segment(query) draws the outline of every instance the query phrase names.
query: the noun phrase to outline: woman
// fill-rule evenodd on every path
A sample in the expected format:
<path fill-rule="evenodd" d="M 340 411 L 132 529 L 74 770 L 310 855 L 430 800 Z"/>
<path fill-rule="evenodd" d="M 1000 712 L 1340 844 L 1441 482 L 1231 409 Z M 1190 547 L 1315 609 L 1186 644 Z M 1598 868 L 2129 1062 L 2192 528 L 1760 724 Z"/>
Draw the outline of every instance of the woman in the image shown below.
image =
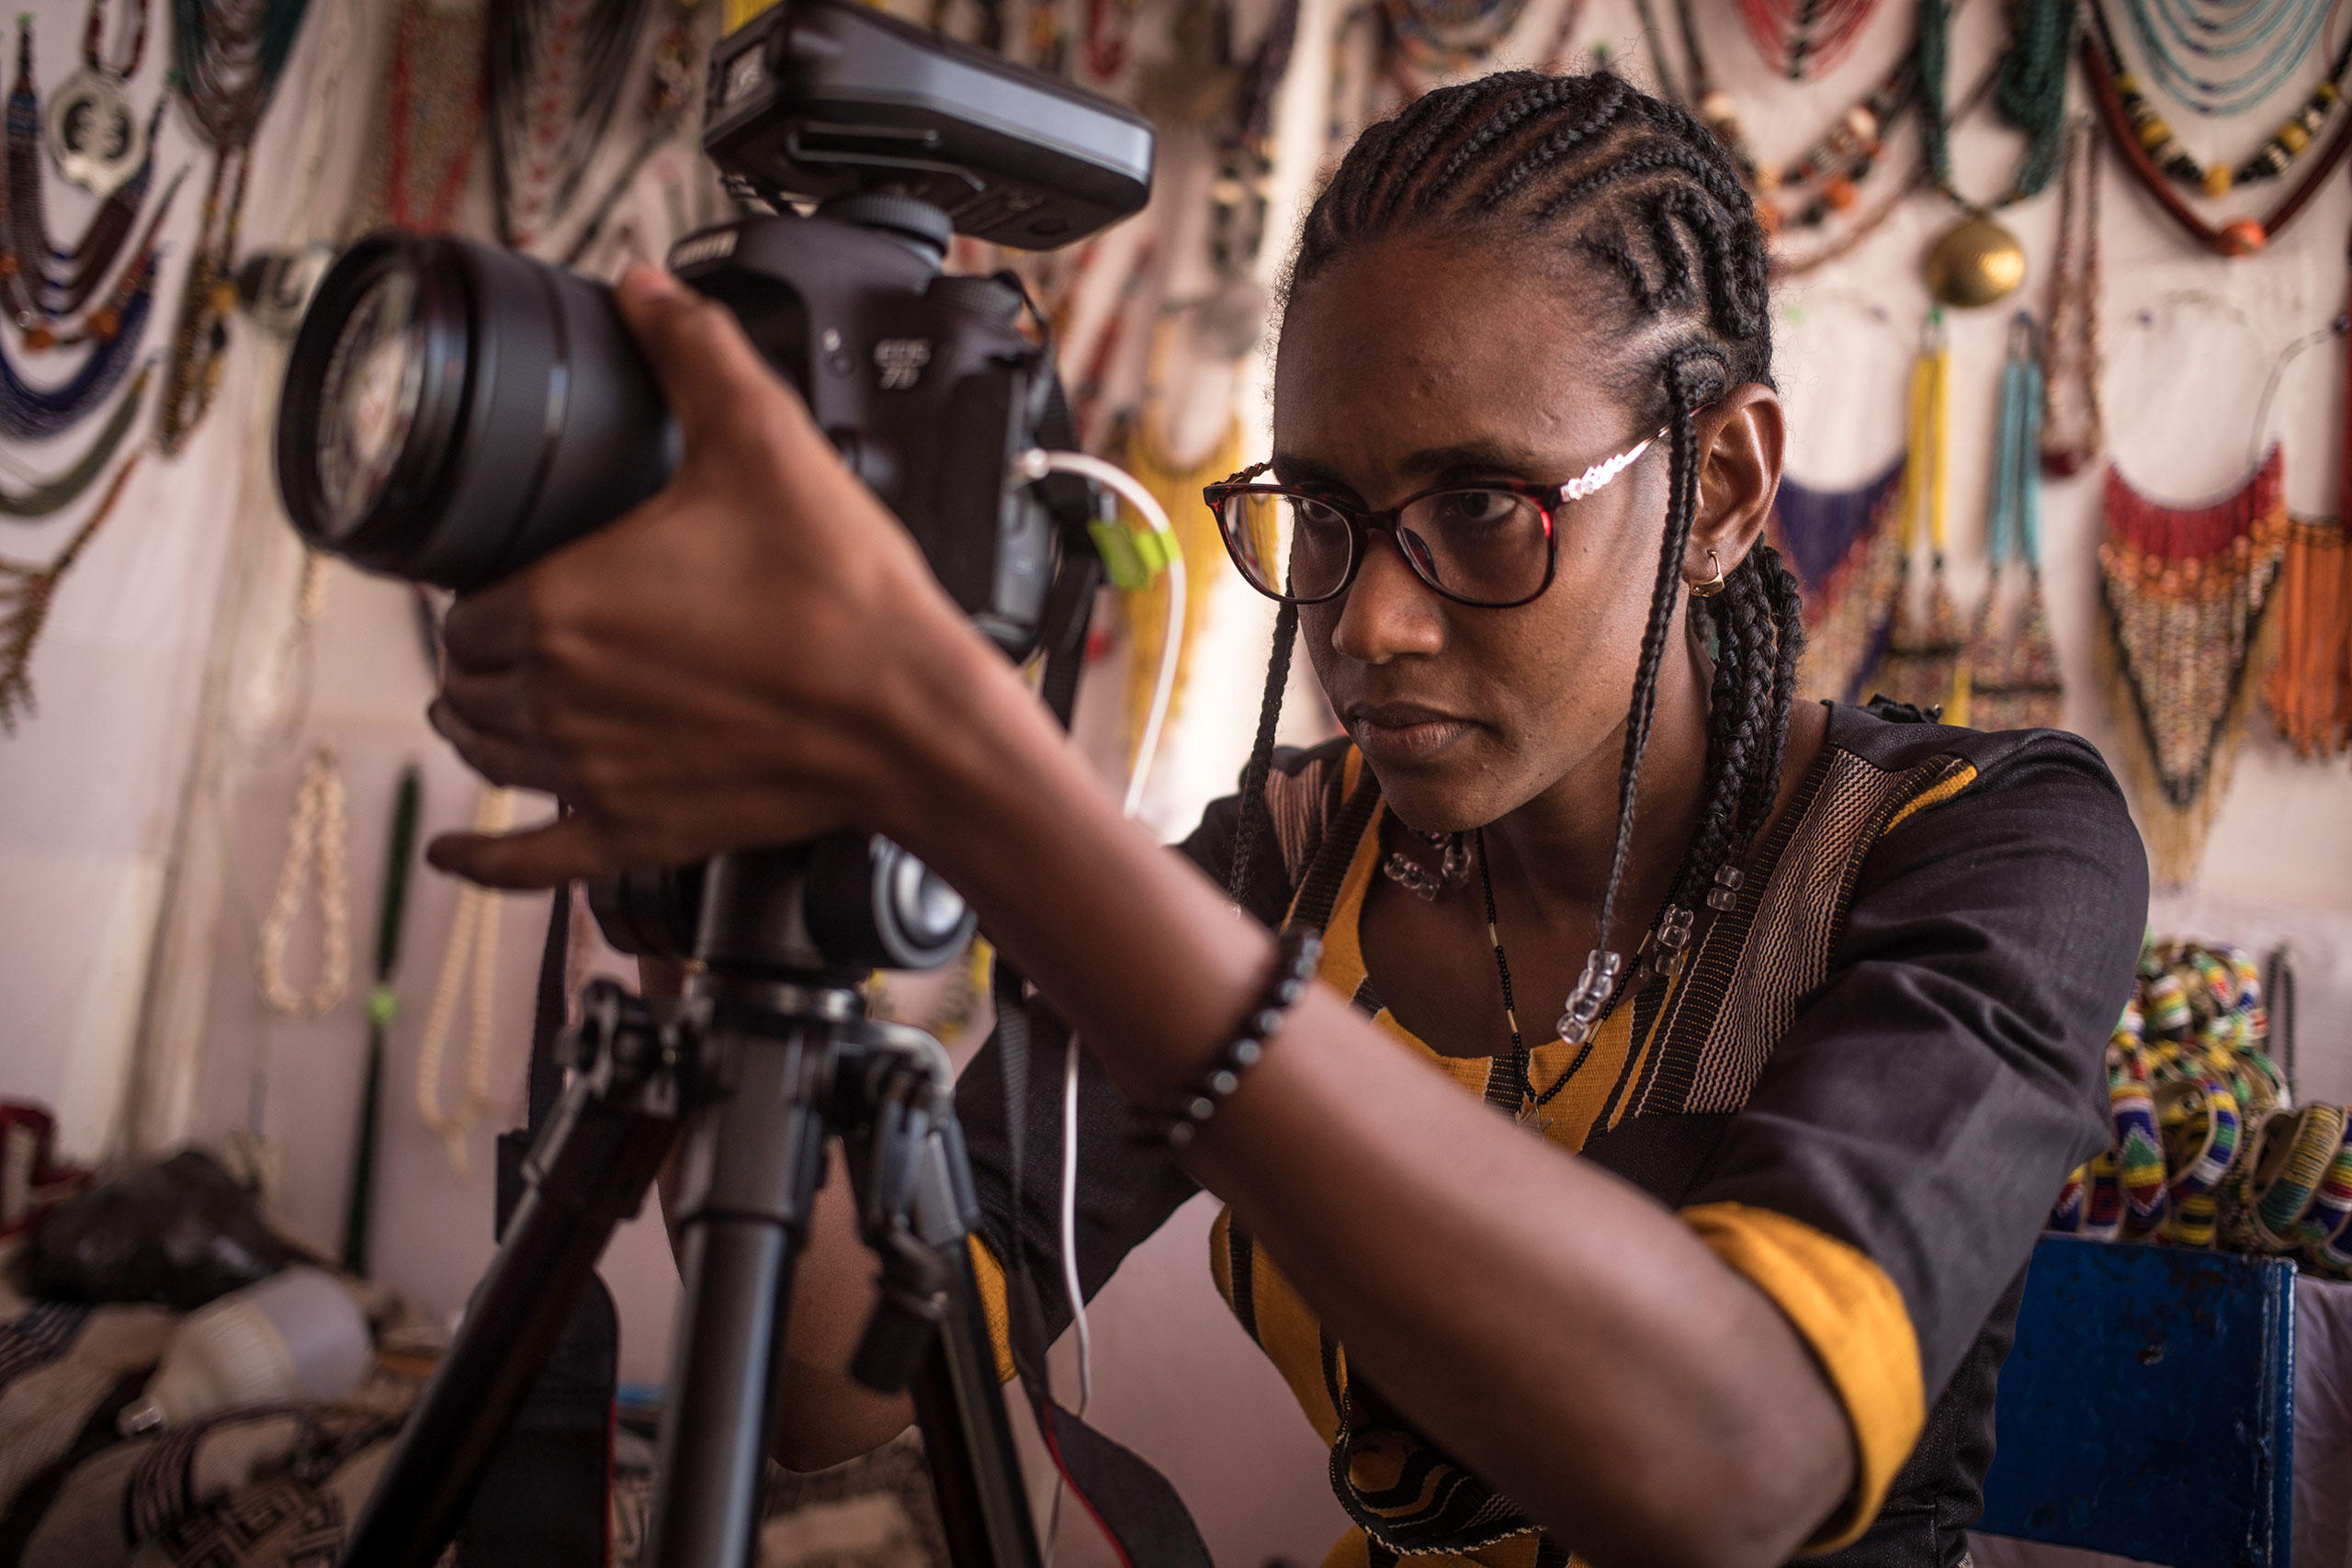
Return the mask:
<path fill-rule="evenodd" d="M 435 862 L 484 882 L 521 886 L 853 826 L 898 838 L 967 892 L 992 936 L 1090 1049 L 1080 1273 L 1089 1292 L 1199 1183 L 1226 1201 L 1212 1262 L 1221 1290 L 1334 1449 L 1333 1485 L 1357 1524 L 1331 1561 L 1766 1564 L 1808 1551 L 1853 1563 L 1956 1563 L 1990 1451 L 1991 1400 L 2035 1230 L 2065 1173 L 2105 1142 L 2100 1046 L 2129 988 L 2146 896 L 2142 852 L 2113 784 L 2087 745 L 2054 732 L 1982 736 L 1886 711 L 1792 705 L 1800 630 L 1794 584 L 1761 536 L 1782 462 L 1760 231 L 1724 153 L 1695 119 L 1611 78 L 1506 74 L 1437 92 L 1363 135 L 1314 207 L 1290 282 L 1276 381 L 1273 471 L 1213 489 L 1238 565 L 1284 604 L 1257 754 L 1238 800 L 1214 805 L 1180 860 L 1146 844 L 718 308 L 640 271 L 622 297 L 686 429 L 685 465 L 639 512 L 458 608 L 436 725 L 490 777 L 559 793 L 575 813 L 537 833 L 443 840 Z M 787 1464 L 830 1463 L 888 1438 L 909 1413 L 842 1375 L 872 1287 L 833 1183 L 793 1317 Z M 1043 1200 L 1008 1212 L 999 1080 L 978 1069 L 960 1096 L 986 1197 L 984 1283 L 1023 1235 L 1052 1245 Z M 1273 761 L 1269 740 L 1295 627 L 1349 739 Z M 1323 932 L 1318 975 L 1257 1053 L 1232 1051 L 1280 962 L 1272 926 Z M 1182 1124 L 1174 1151 L 1096 1135 L 1116 1100 Z M 1052 1328 L 1069 1318 L 1051 1268 L 1031 1268 Z"/>

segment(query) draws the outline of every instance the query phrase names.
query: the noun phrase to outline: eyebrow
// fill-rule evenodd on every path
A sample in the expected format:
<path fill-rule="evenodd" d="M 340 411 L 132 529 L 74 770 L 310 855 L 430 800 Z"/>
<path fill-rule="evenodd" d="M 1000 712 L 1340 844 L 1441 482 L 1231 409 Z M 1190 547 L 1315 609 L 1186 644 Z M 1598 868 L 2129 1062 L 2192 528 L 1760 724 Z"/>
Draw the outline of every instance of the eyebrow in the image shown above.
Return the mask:
<path fill-rule="evenodd" d="M 1523 446 L 1492 439 L 1482 439 L 1422 449 L 1408 456 L 1397 467 L 1406 475 L 1439 481 L 1453 476 L 1500 475 L 1532 479 L 1557 465 Z M 1310 457 L 1290 453 L 1276 453 L 1271 465 L 1280 482 L 1302 485 L 1323 485 L 1353 493 L 1335 469 Z"/>

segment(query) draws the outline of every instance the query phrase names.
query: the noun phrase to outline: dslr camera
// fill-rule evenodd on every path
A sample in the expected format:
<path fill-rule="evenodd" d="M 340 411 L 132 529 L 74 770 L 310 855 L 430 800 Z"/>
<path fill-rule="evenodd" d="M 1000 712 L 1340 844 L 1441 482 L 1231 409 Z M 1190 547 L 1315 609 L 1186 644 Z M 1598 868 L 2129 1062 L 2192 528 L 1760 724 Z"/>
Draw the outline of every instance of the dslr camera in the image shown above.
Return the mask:
<path fill-rule="evenodd" d="M 723 39 L 709 62 L 704 145 L 739 198 L 773 212 L 691 234 L 669 253 L 676 275 L 732 311 L 768 364 L 797 390 L 846 463 L 909 529 L 949 594 L 1010 658 L 1077 644 L 1100 568 L 1087 537 L 1098 502 L 1086 480 L 1017 473 L 1024 452 L 1075 445 L 1049 351 L 1020 330 L 1025 296 L 1009 280 L 942 271 L 954 233 L 1032 251 L 1070 244 L 1141 209 L 1149 196 L 1154 139 L 1149 122 L 1124 107 L 846 0 L 784 0 Z M 605 287 L 517 254 L 461 240 L 384 231 L 341 256 L 309 307 L 289 358 L 276 434 L 276 471 L 286 511 L 309 543 L 365 569 L 463 592 L 495 581 L 624 513 L 662 487 L 679 460 L 679 433 Z M 924 966 L 952 955 L 970 929 L 961 900 L 902 852 L 879 839 L 834 840 L 605 880 L 591 896 L 608 937 L 626 951 L 804 972 Z"/>

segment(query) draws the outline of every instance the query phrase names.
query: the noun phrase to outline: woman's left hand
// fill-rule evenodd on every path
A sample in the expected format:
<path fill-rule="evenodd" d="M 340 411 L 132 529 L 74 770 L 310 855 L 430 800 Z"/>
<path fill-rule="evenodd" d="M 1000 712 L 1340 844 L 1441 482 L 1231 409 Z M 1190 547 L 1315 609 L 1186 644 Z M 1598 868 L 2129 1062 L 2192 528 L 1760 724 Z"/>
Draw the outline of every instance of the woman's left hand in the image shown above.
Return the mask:
<path fill-rule="evenodd" d="M 729 312 L 652 267 L 636 268 L 616 291 L 616 302 L 650 361 L 684 436 L 683 462 L 666 487 L 634 511 L 457 604 L 446 622 L 446 678 L 430 721 L 492 782 L 555 793 L 571 814 L 546 828 L 499 838 L 456 834 L 433 844 L 434 864 L 492 886 L 536 887 L 632 865 L 672 864 L 748 845 L 797 841 L 844 825 L 887 831 L 914 817 L 922 770 L 912 752 L 942 729 L 959 687 L 1012 674 L 942 592 L 906 530 L 842 462 L 797 395 L 763 363 Z"/>

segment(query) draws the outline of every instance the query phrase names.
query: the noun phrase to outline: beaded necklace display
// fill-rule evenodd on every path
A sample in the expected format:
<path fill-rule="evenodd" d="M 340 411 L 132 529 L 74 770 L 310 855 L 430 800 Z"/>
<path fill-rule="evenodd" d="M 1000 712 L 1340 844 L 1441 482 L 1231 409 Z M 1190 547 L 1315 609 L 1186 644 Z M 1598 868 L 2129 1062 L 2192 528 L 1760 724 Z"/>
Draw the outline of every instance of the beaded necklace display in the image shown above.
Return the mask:
<path fill-rule="evenodd" d="M 1988 535 L 1989 580 L 1971 635 L 1950 721 L 1984 730 L 2054 728 L 2063 716 L 2064 697 L 2042 587 L 2040 557 L 2040 471 L 2036 435 L 2042 423 L 2043 380 L 2032 318 L 2022 310 L 2013 319 L 1998 406 L 1996 466 Z M 2004 585 L 2007 568 L 2014 562 L 2025 571 L 2025 590 L 2013 619 L 2004 624 Z"/>
<path fill-rule="evenodd" d="M 4 355 L 0 355 L 0 434 L 19 441 L 43 440 L 59 435 L 88 415 L 119 385 L 139 352 L 151 311 L 155 264 L 152 256 L 137 272 L 125 275 L 135 282 L 122 308 L 117 329 L 96 342 L 69 379 L 51 387 L 36 387 L 25 381 Z"/>
<path fill-rule="evenodd" d="M 2070 477 L 2097 457 L 2106 444 L 2099 384 L 2103 370 L 2100 332 L 2099 159 L 2095 127 L 2079 120 L 2070 130 L 2061 189 L 2058 240 L 2051 275 L 2048 331 L 2041 337 L 2044 399 L 2038 441 L 2041 467 L 2052 478 Z"/>
<path fill-rule="evenodd" d="M 454 1171 L 462 1179 L 469 1169 L 468 1138 L 494 1104 L 489 1074 L 496 1032 L 494 1010 L 500 926 L 499 894 L 478 885 L 465 882 L 458 888 L 452 921 L 420 1040 L 414 1083 L 415 1106 L 425 1127 L 441 1138 Z M 469 1012 L 462 1095 L 455 1107 L 445 1107 L 440 1081 L 448 1043 L 461 1000 Z M 516 802 L 514 792 L 484 784 L 479 795 L 472 826 L 476 833 L 503 834 L 512 826 Z"/>
<path fill-rule="evenodd" d="M 265 115 L 308 6 L 308 0 L 175 0 L 176 49 L 182 97 L 201 134 L 214 150 L 214 162 L 175 324 L 159 418 L 158 447 L 165 457 L 175 456 L 208 412 L 221 373 L 236 298 L 234 279 L 244 198 L 249 186 L 252 141 Z"/>
<path fill-rule="evenodd" d="M 2347 71 L 2352 69 L 2352 34 L 2334 57 L 2327 73 L 2294 114 L 2278 127 L 2257 151 L 2234 167 L 2222 160 L 2206 165 L 2188 151 L 2142 92 L 2135 77 L 2123 68 L 2112 28 L 2100 6 L 2094 2 L 2090 9 L 2102 52 L 2109 62 L 2112 90 L 2141 146 L 2152 162 L 2172 179 L 2218 199 L 2235 186 L 2279 177 L 2317 139 L 2341 98 Z"/>
<path fill-rule="evenodd" d="M 2259 251 L 2294 221 L 2352 147 L 2352 120 L 2340 124 L 2324 147 L 2308 163 L 2301 179 L 2283 196 L 2265 220 L 2242 217 L 2210 225 L 2182 199 L 2153 158 L 2123 100 L 2119 83 L 2130 79 L 2102 12 L 2095 3 L 2089 7 L 2092 23 L 2079 47 L 2079 59 L 2100 118 L 2126 165 L 2161 209 L 2194 243 L 2224 257 L 2245 256 Z"/>
<path fill-rule="evenodd" d="M 618 108 L 650 0 L 487 0 L 487 100 L 491 131 L 491 164 L 500 240 L 508 246 L 526 247 L 542 237 L 568 210 Z"/>
<path fill-rule="evenodd" d="M 394 25 L 392 56 L 356 201 L 343 226 L 345 236 L 356 237 L 388 224 L 419 233 L 447 232 L 465 190 L 481 129 L 484 98 L 485 21 L 482 5 L 452 6 L 431 0 L 403 0 Z"/>
<path fill-rule="evenodd" d="M 0 487 L 0 517 L 25 524 L 44 519 L 70 505 L 82 495 L 112 461 L 140 413 L 153 374 L 153 365 L 144 365 L 87 450 L 64 472 L 52 479 L 38 481 L 18 491 Z"/>
<path fill-rule="evenodd" d="M 580 267 L 598 244 L 613 214 L 643 169 L 660 149 L 677 136 L 687 109 L 692 106 L 696 81 L 694 43 L 682 8 L 673 6 L 672 17 L 655 47 L 640 106 L 643 125 L 637 142 L 606 186 L 604 194 L 588 208 L 588 215 L 560 260 L 565 267 Z"/>
<path fill-rule="evenodd" d="M 51 158 L 62 176 L 104 197 L 148 160 L 155 126 L 152 119 L 143 124 L 130 105 L 125 89 L 144 59 L 148 40 L 151 0 L 136 0 L 131 39 L 126 59 L 110 62 L 105 52 L 105 0 L 91 0 L 84 38 L 84 65 L 51 98 L 45 127 Z"/>
<path fill-rule="evenodd" d="M 79 310 L 114 266 L 149 190 L 153 174 L 152 152 L 142 157 L 130 177 L 115 184 L 70 251 L 58 249 L 48 228 L 40 149 L 41 101 L 35 75 L 31 17 L 20 17 L 16 73 L 7 104 L 5 188 L 0 188 L 0 278 L 6 281 L 10 311 L 26 330 Z"/>
<path fill-rule="evenodd" d="M 2127 0 L 2134 28 L 2158 84 L 2169 94 L 2206 117 L 2228 117 L 2245 112 L 2275 93 L 2317 41 L 2335 0 Z M 2232 63 L 2251 53 L 2257 57 L 2241 69 Z M 2235 74 L 2208 77 L 2203 71 L 2233 71 Z"/>
<path fill-rule="evenodd" d="M 43 564 L 0 557 L 0 732 L 13 734 L 19 720 L 37 711 L 29 674 L 31 652 L 45 624 L 62 580 L 112 514 L 141 456 L 136 452 L 121 467 L 97 506 L 54 557 Z"/>
<path fill-rule="evenodd" d="M 1898 498 L 1906 461 L 1900 457 L 1884 473 L 1860 486 L 1840 491 L 1814 490 L 1784 476 L 1774 499 L 1771 526 L 1777 545 L 1797 577 L 1803 596 L 1805 637 L 1800 670 L 1800 687 L 1808 697 L 1853 703 L 1860 698 L 1860 682 L 1883 654 L 1903 574 L 1904 539 L 1901 530 L 1885 525 Z"/>
<path fill-rule="evenodd" d="M 1415 76 L 1427 80 L 1456 75 L 1487 60 L 1516 26 L 1524 10 L 1525 0 L 1378 0 L 1387 54 L 1401 72 L 1400 82 Z"/>
<path fill-rule="evenodd" d="M 1940 710 L 1951 704 L 1963 645 L 1958 615 L 1947 585 L 1945 569 L 1948 466 L 1948 399 L 1950 352 L 1939 310 L 1930 312 L 1911 379 L 1906 457 L 1895 506 L 1902 525 L 1903 547 L 1884 653 L 1860 683 L 1927 711 Z M 1911 587 L 1917 556 L 1923 540 L 1928 550 L 1928 579 L 1924 598 Z"/>
<path fill-rule="evenodd" d="M 2110 463 L 2105 487 L 2105 534 L 2099 553 L 2103 635 L 2098 647 L 2156 875 L 2168 885 L 2192 880 L 2210 824 L 2226 790 L 2249 705 L 2261 682 L 2273 644 L 2270 607 L 2287 534 L 2282 454 L 2275 446 L 2254 475 L 2233 493 L 2194 508 L 2170 507 L 2142 495 Z"/>
<path fill-rule="evenodd" d="M 1802 81 L 1815 73 L 1833 71 L 1850 51 L 1876 7 L 1877 0 L 1740 0 L 1739 8 L 1750 35 L 1766 62 L 1788 81 Z"/>
<path fill-rule="evenodd" d="M 2065 63 L 2074 28 L 2074 0 L 2021 0 L 2009 10 L 2011 39 L 1996 67 L 1995 102 L 2003 121 L 2029 138 L 2006 190 L 1987 204 L 1962 196 L 1952 183 L 1950 144 L 1954 118 L 1946 98 L 1951 8 L 1947 0 L 1918 0 L 1918 46 L 1923 154 L 1935 186 L 1967 215 L 1931 247 L 1925 264 L 1929 290 L 1943 304 L 1969 308 L 1991 304 L 2012 291 L 2023 280 L 2026 258 L 2017 240 L 1990 214 L 2041 191 L 2058 171 L 2064 146 Z"/>
<path fill-rule="evenodd" d="M 89 344 L 111 342 L 119 333 L 132 296 L 143 288 L 152 288 L 159 261 L 158 232 L 176 201 L 187 170 L 176 173 L 155 208 L 127 264 L 116 276 L 112 288 L 75 323 L 63 325 L 59 314 L 87 305 L 86 296 L 74 291 L 55 301 L 61 313 L 40 309 L 25 290 L 22 270 L 7 267 L 14 254 L 0 256 L 0 300 L 27 350 L 37 354 Z"/>
<path fill-rule="evenodd" d="M 2343 519 L 2352 515 L 2352 463 L 2340 463 L 2335 517 L 2290 516 L 2278 592 L 2280 623 L 2278 655 L 2265 684 L 2264 697 L 2278 733 L 2305 759 L 2329 758 L 2352 743 L 2352 548 L 2348 548 Z M 2289 364 L 2300 355 L 2332 339 L 2344 340 L 2352 350 L 2352 306 L 2345 314 L 2281 352 L 2265 388 L 2256 430 L 2257 444 L 2267 432 L 2269 410 Z M 2352 407 L 2346 408 L 2342 429 L 2346 450 L 2352 450 Z"/>
<path fill-rule="evenodd" d="M 1086 0 L 1086 19 L 1083 37 L 1083 57 L 1087 69 L 1097 84 L 1108 84 L 1125 73 L 1131 52 L 1131 39 L 1141 0 Z"/>
<path fill-rule="evenodd" d="M 347 863 L 348 815 L 346 792 L 334 750 L 323 742 L 313 749 L 298 787 L 284 856 L 271 905 L 261 928 L 256 951 L 256 975 L 262 1001 L 271 1011 L 299 1020 L 317 1019 L 339 1004 L 349 989 L 350 960 Z M 315 882 L 321 934 L 318 975 L 309 990 L 297 990 L 288 974 L 288 953 L 307 883 Z"/>

